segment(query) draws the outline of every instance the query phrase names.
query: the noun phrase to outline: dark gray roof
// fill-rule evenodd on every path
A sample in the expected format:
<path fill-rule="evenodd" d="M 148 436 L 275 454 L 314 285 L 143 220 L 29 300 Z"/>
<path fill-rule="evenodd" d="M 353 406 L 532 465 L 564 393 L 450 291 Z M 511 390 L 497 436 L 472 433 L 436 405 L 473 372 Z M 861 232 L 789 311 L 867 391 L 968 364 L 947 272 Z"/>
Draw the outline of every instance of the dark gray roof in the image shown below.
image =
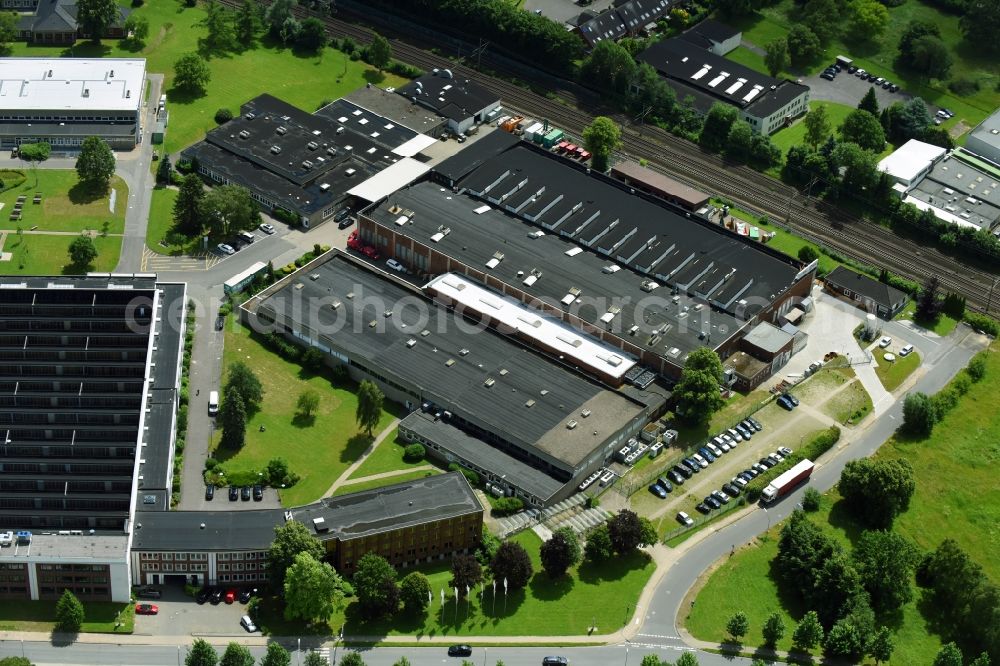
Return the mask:
<path fill-rule="evenodd" d="M 283 510 L 279 509 L 264 510 L 220 511 L 181 511 L 147 512 L 137 514 L 133 533 L 132 550 L 138 552 L 177 551 L 229 551 L 266 550 L 274 539 L 274 529 L 284 523 Z"/>
<path fill-rule="evenodd" d="M 480 468 L 500 477 L 509 479 L 512 484 L 536 497 L 543 502 L 555 494 L 563 487 L 564 483 L 529 465 L 480 439 L 473 436 L 453 425 L 428 413 L 417 411 L 404 418 L 399 426 L 413 432 L 427 441 L 435 443 L 447 451 L 467 461 L 472 461 Z"/>
<path fill-rule="evenodd" d="M 570 472 L 612 436 L 644 411 L 641 406 L 494 332 L 470 325 L 453 312 L 430 302 L 413 290 L 364 268 L 351 258 L 335 251 L 329 260 L 292 280 L 262 301 L 258 311 L 275 315 L 295 331 L 307 324 L 314 339 L 419 396 L 416 401 L 429 401 L 453 413 L 453 418 L 500 437 L 518 449 Z M 565 424 L 584 408 L 591 410 L 587 428 L 567 429 Z M 490 376 L 496 381 L 492 388 L 484 383 Z"/>
<path fill-rule="evenodd" d="M 344 98 L 373 113 L 378 114 L 414 131 L 427 134 L 436 134 L 443 124 L 442 119 L 422 106 L 414 103 L 393 91 L 370 85 L 357 89 L 349 94 Z M 325 107 L 316 113 L 321 114 L 325 113 Z"/>
<path fill-rule="evenodd" d="M 498 94 L 471 80 L 453 78 L 444 75 L 445 69 L 438 73 L 428 73 L 396 89 L 397 93 L 408 99 L 413 99 L 440 114 L 455 119 L 464 119 L 493 105 L 499 105 L 500 99 Z"/>
<path fill-rule="evenodd" d="M 893 309 L 902 301 L 908 300 L 909 296 L 904 292 L 870 277 L 851 270 L 843 266 L 839 266 L 824 279 L 828 284 L 835 285 L 849 289 L 855 293 L 867 298 L 888 309 Z"/>
<path fill-rule="evenodd" d="M 359 538 L 388 531 L 482 512 L 482 506 L 462 473 L 453 472 L 320 500 L 321 501 L 291 510 L 294 519 L 304 523 L 320 540 L 335 539 L 345 540 Z M 318 517 L 323 519 L 325 531 L 317 531 L 314 522 Z"/>
<path fill-rule="evenodd" d="M 19 30 L 30 30 L 34 32 L 42 32 L 63 33 L 68 32 L 75 33 L 78 29 L 78 7 L 75 0 L 40 0 L 33 13 L 21 16 L 18 26 Z M 110 27 L 121 28 L 130 11 L 126 8 L 116 5 L 117 12 L 116 17 Z"/>
<path fill-rule="evenodd" d="M 808 91 L 808 87 L 789 81 L 783 81 L 761 73 L 708 51 L 698 45 L 681 38 L 673 38 L 656 42 L 638 55 L 638 59 L 649 64 L 669 81 L 675 81 L 712 99 L 726 102 L 746 110 L 758 117 L 765 117 L 781 108 L 796 97 Z"/>
<path fill-rule="evenodd" d="M 776 354 L 789 343 L 793 339 L 793 334 L 786 332 L 779 328 L 768 322 L 762 322 L 749 331 L 744 339 L 746 343 L 751 344 L 769 353 Z"/>
<path fill-rule="evenodd" d="M 624 21 L 614 8 L 609 9 L 586 22 L 580 24 L 578 28 L 584 40 L 592 47 L 601 41 L 606 40 L 615 41 L 626 34 L 627 28 Z"/>
<path fill-rule="evenodd" d="M 707 19 L 702 21 L 685 32 L 684 35 L 698 35 L 708 39 L 716 43 L 721 43 L 741 33 L 740 30 L 729 25 L 713 19 Z"/>
<path fill-rule="evenodd" d="M 511 133 L 504 131 L 493 131 L 480 138 L 476 142 L 443 161 L 434 167 L 433 171 L 451 182 L 461 179 L 501 153 L 520 143 L 520 139 Z"/>
<path fill-rule="evenodd" d="M 391 151 L 415 137 L 417 133 L 411 129 L 347 99 L 337 99 L 318 110 L 314 116 L 333 121 L 360 136 Z"/>
<path fill-rule="evenodd" d="M 618 4 L 615 10 L 625 24 L 628 31 L 633 33 L 665 16 L 671 7 L 671 0 L 627 0 L 626 2 Z"/>

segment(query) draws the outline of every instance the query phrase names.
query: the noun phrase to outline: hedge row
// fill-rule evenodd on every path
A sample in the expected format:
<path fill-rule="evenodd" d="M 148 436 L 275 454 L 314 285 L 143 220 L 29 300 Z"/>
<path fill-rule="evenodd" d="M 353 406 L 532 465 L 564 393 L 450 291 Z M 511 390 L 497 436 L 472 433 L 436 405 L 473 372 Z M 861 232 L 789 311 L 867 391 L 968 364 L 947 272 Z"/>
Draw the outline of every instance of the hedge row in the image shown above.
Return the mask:
<path fill-rule="evenodd" d="M 839 440 L 842 430 L 837 426 L 831 426 L 797 451 L 793 451 L 791 455 L 785 458 L 783 462 L 771 468 L 748 483 L 745 490 L 748 502 L 756 502 L 760 497 L 762 490 L 779 475 L 804 459 L 815 460 L 835 445 Z"/>

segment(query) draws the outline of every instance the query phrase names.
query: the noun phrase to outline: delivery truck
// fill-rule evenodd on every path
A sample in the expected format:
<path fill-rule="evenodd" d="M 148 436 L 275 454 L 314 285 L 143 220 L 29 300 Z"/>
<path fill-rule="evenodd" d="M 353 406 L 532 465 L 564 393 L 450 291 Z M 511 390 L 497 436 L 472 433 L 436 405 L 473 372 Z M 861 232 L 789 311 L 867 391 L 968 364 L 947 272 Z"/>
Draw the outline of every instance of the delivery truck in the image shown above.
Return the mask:
<path fill-rule="evenodd" d="M 809 478 L 814 468 L 814 463 L 807 459 L 804 459 L 774 479 L 762 492 L 762 502 L 766 504 L 772 503 L 790 492 L 800 483 Z"/>

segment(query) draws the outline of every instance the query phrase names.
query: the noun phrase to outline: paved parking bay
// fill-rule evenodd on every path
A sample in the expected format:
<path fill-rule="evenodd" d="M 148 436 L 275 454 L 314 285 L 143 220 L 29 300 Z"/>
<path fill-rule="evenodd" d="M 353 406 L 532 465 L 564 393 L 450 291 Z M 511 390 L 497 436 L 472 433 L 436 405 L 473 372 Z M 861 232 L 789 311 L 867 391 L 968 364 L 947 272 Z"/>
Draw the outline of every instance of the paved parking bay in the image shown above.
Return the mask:
<path fill-rule="evenodd" d="M 907 101 L 911 96 L 901 89 L 894 93 L 875 85 L 875 82 L 863 81 L 854 74 L 849 74 L 845 68 L 832 82 L 820 77 L 821 72 L 805 77 L 801 81 L 810 87 L 810 101 L 830 101 L 854 107 L 860 102 L 870 87 L 875 87 L 876 95 L 880 109 L 888 106 L 897 101 Z"/>
<path fill-rule="evenodd" d="M 525 0 L 524 7 L 525 11 L 535 12 L 540 10 L 542 15 L 558 22 L 565 23 L 578 16 L 585 10 L 597 14 L 607 9 L 613 5 L 613 0 L 596 0 L 589 5 L 582 6 L 573 0 Z"/>
<path fill-rule="evenodd" d="M 159 614 L 154 616 L 136 616 L 134 633 L 142 635 L 197 635 L 208 636 L 217 635 L 226 636 L 230 635 L 237 636 L 246 634 L 239 623 L 240 619 L 246 612 L 246 606 L 237 602 L 230 604 L 220 603 L 216 605 L 209 603 L 200 605 L 192 598 L 185 595 L 182 587 L 173 584 L 158 586 L 164 594 L 160 600 L 140 600 L 141 603 L 150 603 L 159 606 Z"/>

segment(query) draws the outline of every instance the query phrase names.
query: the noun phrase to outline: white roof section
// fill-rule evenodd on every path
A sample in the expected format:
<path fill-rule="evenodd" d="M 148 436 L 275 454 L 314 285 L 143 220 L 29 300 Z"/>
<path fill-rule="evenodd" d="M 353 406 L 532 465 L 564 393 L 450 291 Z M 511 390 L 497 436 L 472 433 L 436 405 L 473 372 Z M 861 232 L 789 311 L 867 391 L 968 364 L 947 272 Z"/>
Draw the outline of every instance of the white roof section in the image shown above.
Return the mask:
<path fill-rule="evenodd" d="M 437 143 L 437 140 L 427 135 L 418 133 L 417 135 L 390 151 L 394 154 L 401 157 L 412 157 L 428 147 Z"/>
<path fill-rule="evenodd" d="M 911 139 L 891 154 L 880 161 L 878 165 L 878 169 L 899 180 L 908 182 L 914 179 L 931 164 L 945 154 L 946 149 L 934 145 Z"/>
<path fill-rule="evenodd" d="M 979 230 L 980 226 L 940 208 L 912 196 L 908 195 L 903 199 L 903 202 L 912 204 L 922 211 L 929 211 L 935 215 L 938 219 L 961 226 Z"/>
<path fill-rule="evenodd" d="M 0 58 L 0 110 L 104 110 L 137 111 L 142 101 L 146 63 L 145 59 L 102 58 L 98 59 L 48 58 Z"/>
<path fill-rule="evenodd" d="M 376 202 L 381 200 L 417 179 L 429 171 L 431 167 L 410 157 L 405 157 L 349 190 L 347 194 L 358 197 L 369 202 Z"/>
<path fill-rule="evenodd" d="M 621 378 L 636 362 L 625 356 L 617 349 L 607 346 L 563 323 L 527 307 L 515 300 L 483 287 L 455 273 L 446 273 L 434 279 L 426 285 L 424 289 L 432 289 L 461 306 L 467 313 L 477 313 L 489 318 L 494 324 L 537 342 L 539 347 L 556 353 L 575 365 L 593 370 L 600 374 Z"/>
<path fill-rule="evenodd" d="M 266 264 L 258 261 L 253 264 L 243 271 L 225 281 L 225 286 L 234 287 L 247 278 L 266 268 Z"/>

